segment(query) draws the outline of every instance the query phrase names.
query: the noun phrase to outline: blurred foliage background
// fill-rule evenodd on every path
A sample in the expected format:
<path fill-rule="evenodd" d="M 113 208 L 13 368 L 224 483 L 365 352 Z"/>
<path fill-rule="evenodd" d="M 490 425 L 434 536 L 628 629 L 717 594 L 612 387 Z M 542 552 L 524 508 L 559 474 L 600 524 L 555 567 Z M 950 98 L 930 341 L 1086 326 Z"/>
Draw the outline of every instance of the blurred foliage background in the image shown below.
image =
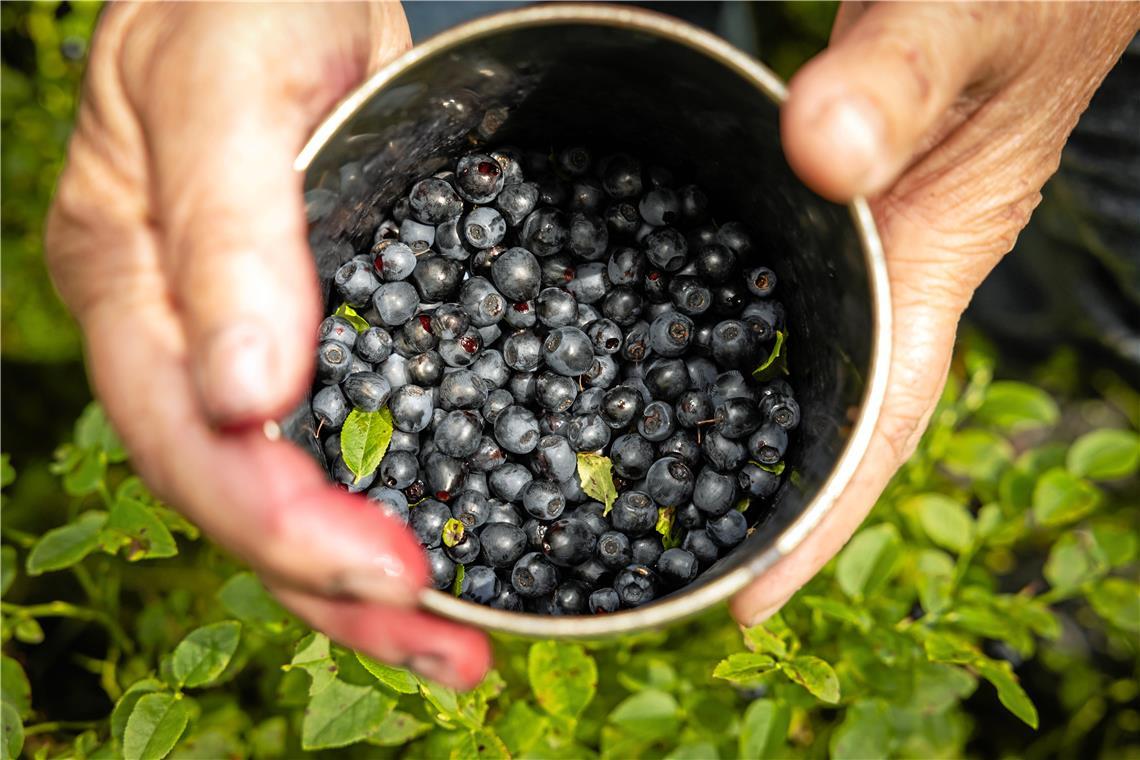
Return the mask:
<path fill-rule="evenodd" d="M 931 559 L 943 571 L 942 549 L 958 551 L 956 580 L 973 593 L 974 620 L 962 622 L 962 606 L 942 615 L 981 643 L 985 658 L 1012 666 L 1040 712 L 1041 728 L 1035 733 L 1002 708 L 990 687 L 936 695 L 947 719 L 922 729 L 892 724 L 893 752 L 994 757 L 1140 757 L 1140 665 L 1135 578 L 1140 489 L 1135 478 L 1092 486 L 1078 475 L 1077 497 L 1096 492 L 1095 506 L 1061 498 L 1075 509 L 1047 529 L 1021 522 L 1040 480 L 1064 482 L 1065 451 L 1073 441 L 1101 429 L 1135 429 L 1140 422 L 1140 395 L 1113 372 L 1072 347 L 1016 364 L 1002 359 L 996 370 L 1021 381 L 1018 392 L 1048 411 L 1049 423 L 1035 431 L 1005 430 L 981 413 L 992 400 L 995 349 L 977 335 L 960 350 L 946 401 L 919 453 L 901 474 L 864 532 L 871 536 L 906 535 L 906 557 Z M 241 611 L 220 610 L 213 593 L 239 569 L 159 505 L 150 505 L 179 538 L 180 556 L 159 563 L 95 554 L 67 571 L 23 578 L 23 560 L 45 531 L 91 511 L 95 485 L 132 489 L 118 452 L 109 455 L 104 440 L 84 442 L 101 423 L 90 410 L 72 427 L 89 400 L 77 329 L 51 287 L 42 263 L 42 225 L 70 132 L 97 3 L 0 3 L 0 125 L 2 132 L 0 379 L 3 396 L 0 442 L 19 475 L 12 484 L 4 461 L 4 648 L 29 675 L 32 696 L 12 694 L 6 657 L 4 700 L 16 699 L 30 726 L 23 750 L 28 757 L 106 757 L 122 747 L 122 723 L 107 737 L 106 716 L 132 680 L 156 668 L 194 624 Z M 821 705 L 790 683 L 759 677 L 734 690 L 707 677 L 717 659 L 743 648 L 723 608 L 694 624 L 589 650 L 600 663 L 599 692 L 562 754 L 610 753 L 706 757 L 710 747 L 747 746 L 742 724 L 760 712 L 745 704 L 792 705 L 787 752 L 819 758 L 851 742 L 885 737 L 884 708 L 912 698 L 896 684 L 902 665 L 884 667 L 897 640 L 860 640 L 864 611 L 845 607 L 842 571 L 832 567 L 814 582 L 773 629 L 776 636 L 834 663 L 845 693 L 843 708 Z M 188 757 L 292 755 L 301 732 L 300 703 L 283 698 L 281 658 L 289 659 L 280 630 L 266 632 L 243 618 L 242 680 L 229 673 L 218 688 L 196 695 L 194 726 L 176 752 Z M 721 33 L 758 54 L 785 78 L 823 46 L 836 8 L 832 2 L 734 6 Z M 925 578 L 930 568 L 907 567 L 858 604 L 877 616 L 871 633 L 907 630 L 941 594 Z M 507 683 L 484 700 L 498 700 L 487 717 L 505 741 L 523 723 L 560 719 L 529 706 L 525 647 L 503 644 L 499 666 Z M 923 498 L 934 492 L 967 505 L 969 531 L 981 535 L 983 512 L 993 533 L 968 543 L 943 526 L 922 525 Z M 452 753 L 466 734 L 435 722 L 414 693 L 399 702 L 426 735 L 407 754 L 425 756 Z M 1059 626 L 1042 625 L 1040 646 L 1012 615 L 1016 594 L 1042 592 L 1045 578 L 1053 587 L 1043 592 Z M 103 623 L 27 613 L 54 600 L 83 600 L 107 613 Z M 679 721 L 669 737 L 650 733 L 644 716 Z M 82 468 L 92 457 L 103 464 L 96 483 Z M 394 753 L 371 744 L 357 757 Z M 634 714 L 654 703 L 666 712 Z M 122 643 L 135 654 L 110 656 Z M 114 641 L 124 629 L 137 641 Z M 1031 404 L 1015 420 L 1038 413 Z M 1124 592 L 1104 602 L 1105 590 Z"/>

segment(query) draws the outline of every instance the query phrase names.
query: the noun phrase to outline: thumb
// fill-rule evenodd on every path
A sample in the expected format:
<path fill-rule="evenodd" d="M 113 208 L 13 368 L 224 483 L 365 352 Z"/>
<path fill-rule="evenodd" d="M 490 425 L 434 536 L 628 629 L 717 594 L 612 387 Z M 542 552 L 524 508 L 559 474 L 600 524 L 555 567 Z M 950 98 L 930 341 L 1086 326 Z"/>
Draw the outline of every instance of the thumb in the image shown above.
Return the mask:
<path fill-rule="evenodd" d="M 967 87 L 981 83 L 1010 56 L 1012 23 L 1000 15 L 1021 12 L 1003 4 L 883 4 L 875 4 L 860 15 L 847 3 L 841 10 L 831 47 L 812 60 L 793 78 L 780 123 L 788 160 L 805 181 L 824 196 L 841 201 L 856 195 L 872 195 L 888 187 L 921 149 L 937 142 L 943 135 L 937 133 L 954 125 L 943 117 Z"/>
<path fill-rule="evenodd" d="M 395 55 L 408 45 L 406 24 L 388 8 L 354 4 L 287 6 L 189 4 L 149 19 L 126 55 L 126 89 L 139 114 L 150 157 L 151 187 L 168 287 L 184 326 L 191 374 L 207 416 L 215 423 L 232 426 L 284 413 L 303 393 L 311 377 L 320 299 L 313 260 L 307 244 L 301 176 L 292 169 L 293 160 L 317 121 L 366 71 L 379 55 Z"/>

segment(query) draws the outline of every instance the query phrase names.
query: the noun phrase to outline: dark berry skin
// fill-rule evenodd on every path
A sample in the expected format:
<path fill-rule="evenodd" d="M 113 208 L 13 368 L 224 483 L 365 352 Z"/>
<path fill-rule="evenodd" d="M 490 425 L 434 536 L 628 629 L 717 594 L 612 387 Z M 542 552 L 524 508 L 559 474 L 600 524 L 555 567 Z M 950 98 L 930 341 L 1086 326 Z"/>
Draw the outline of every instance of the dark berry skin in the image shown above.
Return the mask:
<path fill-rule="evenodd" d="M 787 432 L 782 428 L 772 423 L 767 423 L 759 428 L 748 440 L 748 446 L 749 452 L 753 459 L 761 464 L 768 465 L 774 465 L 783 458 L 788 443 Z"/>
<path fill-rule="evenodd" d="M 698 316 L 706 312 L 712 305 L 712 294 L 708 287 L 695 277 L 678 276 L 670 280 L 668 286 L 668 292 L 670 300 L 677 310 L 688 316 Z"/>
<path fill-rule="evenodd" d="M 619 496 L 615 501 L 610 515 L 611 523 L 615 530 L 623 532 L 632 537 L 642 536 L 654 530 L 658 517 L 658 509 L 648 494 L 640 491 L 627 491 Z"/>
<path fill-rule="evenodd" d="M 652 444 L 636 432 L 619 437 L 611 446 L 610 457 L 616 474 L 630 480 L 638 480 L 645 476 L 653 462 L 654 452 Z"/>
<path fill-rule="evenodd" d="M 615 612 L 620 608 L 621 600 L 617 592 L 612 588 L 607 587 L 593 591 L 590 595 L 588 601 L 589 611 L 593 614 L 603 614 Z"/>
<path fill-rule="evenodd" d="M 538 296 L 541 288 L 541 270 L 535 256 L 524 247 L 511 248 L 495 259 L 491 269 L 492 278 L 497 289 L 509 300 L 515 302 L 530 301 Z"/>
<path fill-rule="evenodd" d="M 311 403 L 313 412 L 322 430 L 336 431 L 340 429 L 349 412 L 349 405 L 339 386 L 335 385 L 330 385 L 324 387 L 314 395 Z"/>
<path fill-rule="evenodd" d="M 567 580 L 560 584 L 556 589 L 552 597 L 551 614 L 558 615 L 576 615 L 583 614 L 587 611 L 589 590 L 585 584 L 576 580 Z"/>
<path fill-rule="evenodd" d="M 318 341 L 334 341 L 342 343 L 349 349 L 353 349 L 359 338 L 357 330 L 347 319 L 336 315 L 330 315 L 321 322 L 318 331 Z M 365 356 L 364 358 L 369 361 L 379 361 L 377 360 L 370 360 Z"/>
<path fill-rule="evenodd" d="M 540 191 L 538 185 L 532 182 L 521 182 L 505 186 L 495 200 L 495 205 L 511 227 L 518 227 L 535 208 L 539 200 Z"/>
<path fill-rule="evenodd" d="M 692 428 L 697 427 L 699 423 L 713 418 L 713 408 L 711 400 L 706 392 L 698 390 L 687 390 L 678 399 L 675 406 L 675 416 L 678 424 L 684 428 Z"/>
<path fill-rule="evenodd" d="M 788 396 L 784 396 L 766 404 L 764 410 L 767 416 L 772 422 L 785 430 L 791 430 L 797 427 L 800 421 L 800 407 L 794 399 Z"/>
<path fill-rule="evenodd" d="M 651 442 L 660 442 L 672 435 L 675 429 L 675 424 L 671 405 L 662 401 L 654 401 L 646 406 L 637 425 L 638 432 L 642 437 Z"/>
<path fill-rule="evenodd" d="M 714 327 L 711 347 L 714 360 L 723 367 L 732 368 L 743 367 L 757 363 L 755 348 L 752 337 L 752 332 L 744 322 L 737 320 L 726 320 L 719 323 Z"/>
<path fill-rule="evenodd" d="M 434 303 L 451 299 L 457 291 L 462 281 L 462 269 L 457 261 L 439 256 L 424 256 L 419 258 L 410 278 L 416 289 L 425 302 Z"/>
<path fill-rule="evenodd" d="M 459 159 L 455 173 L 455 188 L 464 199 L 475 203 L 486 204 L 496 199 L 504 187 L 505 179 L 503 169 L 493 157 L 485 154 L 472 154 Z"/>
<path fill-rule="evenodd" d="M 697 275 L 706 282 L 713 284 L 719 284 L 725 282 L 738 272 L 736 256 L 729 248 L 718 244 L 714 244 L 701 248 L 696 257 Z"/>
<path fill-rule="evenodd" d="M 463 203 L 449 183 L 442 179 L 432 177 L 417 182 L 412 188 L 408 197 L 412 216 L 421 223 L 436 225 L 460 215 L 463 211 Z"/>
<path fill-rule="evenodd" d="M 457 563 L 466 565 L 475 561 L 479 556 L 481 549 L 479 537 L 473 531 L 464 531 L 462 538 L 449 547 L 445 547 L 445 551 L 450 558 Z"/>
<path fill-rule="evenodd" d="M 626 534 L 619 531 L 609 531 L 598 537 L 596 553 L 601 562 L 609 569 L 616 570 L 628 565 L 632 560 L 630 540 Z"/>
<path fill-rule="evenodd" d="M 502 583 L 492 568 L 480 565 L 467 566 L 460 588 L 460 598 L 482 604 L 488 604 L 499 596 L 502 590 Z"/>
<path fill-rule="evenodd" d="M 690 431 L 679 430 L 658 445 L 658 452 L 661 457 L 670 456 L 680 460 L 694 471 L 699 468 L 703 460 L 700 446 L 697 442 L 696 434 Z"/>
<path fill-rule="evenodd" d="M 747 451 L 743 445 L 737 441 L 725 437 L 715 430 L 705 433 L 702 443 L 702 450 L 706 459 L 711 466 L 722 472 L 732 472 L 746 460 Z"/>
<path fill-rule="evenodd" d="M 742 513 L 735 510 L 730 510 L 721 516 L 709 519 L 706 523 L 705 530 L 712 542 L 722 548 L 731 548 L 743 541 L 746 536 L 748 527 L 746 518 Z"/>
<path fill-rule="evenodd" d="M 678 508 L 675 514 L 675 519 L 676 523 L 686 530 L 692 530 L 704 527 L 705 515 L 693 504 L 691 503 L 683 507 Z"/>
<path fill-rule="evenodd" d="M 582 520 L 570 518 L 563 518 L 552 523 L 545 532 L 542 547 L 545 555 L 552 563 L 565 567 L 576 565 L 586 560 L 593 553 L 597 538 Z"/>
<path fill-rule="evenodd" d="M 438 501 L 429 499 L 411 508 L 409 521 L 409 525 L 421 544 L 429 548 L 434 548 L 440 546 L 442 539 L 443 526 L 451 516 L 450 509 L 444 504 Z"/>
<path fill-rule="evenodd" d="M 627 607 L 636 607 L 651 601 L 656 597 L 656 580 L 655 575 L 651 569 L 644 565 L 635 564 L 622 569 L 615 578 L 614 587 L 623 605 Z"/>
<path fill-rule="evenodd" d="M 733 317 L 739 315 L 747 302 L 748 298 L 748 292 L 740 282 L 730 281 L 712 288 L 713 298 L 713 312 L 723 317 Z"/>
<path fill-rule="evenodd" d="M 553 592 L 557 585 L 558 579 L 558 573 L 554 565 L 549 562 L 543 554 L 536 552 L 532 552 L 521 557 L 512 568 L 511 577 L 511 584 L 520 595 L 526 598 L 536 598 Z"/>
<path fill-rule="evenodd" d="M 478 528 L 485 524 L 489 516 L 490 507 L 487 498 L 482 494 L 468 489 L 455 497 L 451 504 L 451 510 L 453 517 L 463 523 L 466 529 L 473 529 Z"/>
<path fill-rule="evenodd" d="M 663 552 L 663 546 L 660 537 L 655 534 L 637 538 L 631 545 L 631 552 L 634 563 L 652 567 Z"/>
<path fill-rule="evenodd" d="M 664 457 L 655 461 L 647 473 L 646 482 L 650 497 L 658 504 L 664 506 L 680 506 L 688 502 L 694 491 L 694 476 L 689 467 L 679 460 L 671 457 Z"/>
<path fill-rule="evenodd" d="M 539 480 L 533 480 L 523 490 L 522 499 L 524 510 L 533 517 L 540 520 L 556 520 L 565 509 L 566 501 L 558 484 L 551 481 Z"/>
<path fill-rule="evenodd" d="M 714 516 L 718 516 L 733 508 L 735 502 L 737 490 L 736 477 L 731 473 L 725 473 L 719 472 L 711 467 L 703 467 L 698 474 L 692 496 L 692 502 L 701 511 Z"/>
<path fill-rule="evenodd" d="M 780 484 L 780 476 L 766 470 L 752 463 L 746 463 L 737 474 L 738 488 L 743 495 L 753 498 L 767 498 L 776 492 Z"/>
<path fill-rule="evenodd" d="M 589 588 L 595 588 L 608 582 L 612 573 L 603 563 L 594 556 L 571 569 L 571 575 Z"/>
<path fill-rule="evenodd" d="M 709 536 L 705 529 L 689 530 L 682 542 L 681 548 L 693 554 L 702 566 L 706 567 L 716 561 L 718 554 L 718 547 Z"/>
<path fill-rule="evenodd" d="M 441 548 L 427 550 L 426 554 L 428 562 L 429 576 L 432 587 L 441 590 L 449 590 L 454 582 L 456 574 L 456 565 Z"/>
<path fill-rule="evenodd" d="M 695 579 L 699 571 L 699 563 L 695 556 L 690 552 L 680 548 L 672 548 L 664 551 L 655 564 L 658 577 L 667 585 L 675 587 L 686 585 Z"/>
<path fill-rule="evenodd" d="M 352 366 L 352 352 L 344 343 L 334 340 L 326 340 L 319 345 L 317 353 L 317 378 L 318 382 L 328 385 L 342 382 L 348 375 Z"/>
<path fill-rule="evenodd" d="M 688 250 L 688 246 L 684 236 L 671 227 L 663 227 L 649 234 L 642 243 L 642 249 L 649 263 L 665 272 L 677 272 L 685 266 Z"/>
<path fill-rule="evenodd" d="M 539 256 L 551 256 L 561 251 L 566 244 L 569 234 L 565 217 L 561 211 L 548 207 L 541 207 L 536 209 L 527 216 L 522 226 L 521 239 L 522 245 Z"/>
<path fill-rule="evenodd" d="M 527 537 L 523 529 L 508 523 L 495 522 L 485 525 L 480 534 L 484 562 L 493 567 L 499 568 L 512 566 L 523 555 L 527 547 Z"/>
<path fill-rule="evenodd" d="M 751 269 L 747 274 L 745 280 L 748 290 L 753 294 L 760 297 L 768 297 L 774 290 L 777 283 L 777 279 L 775 274 L 771 269 L 761 266 Z"/>
<path fill-rule="evenodd" d="M 716 430 L 726 437 L 734 439 L 739 439 L 747 436 L 760 426 L 762 419 L 758 405 L 747 399 L 727 399 L 716 409 L 715 418 L 718 420 Z"/>
<path fill-rule="evenodd" d="M 514 612 L 521 612 L 524 608 L 524 604 L 523 599 L 513 587 L 504 584 L 500 592 L 499 596 L 488 603 L 492 608 Z"/>
<path fill-rule="evenodd" d="M 668 402 L 674 402 L 689 388 L 690 380 L 685 363 L 682 359 L 660 359 L 651 364 L 645 374 L 644 381 L 654 398 Z"/>
<path fill-rule="evenodd" d="M 635 206 L 627 202 L 617 202 L 606 207 L 603 216 L 612 235 L 627 238 L 635 234 L 640 224 L 640 216 Z"/>
<path fill-rule="evenodd" d="M 619 386 L 605 391 L 599 412 L 607 424 L 614 429 L 621 429 L 626 427 L 638 417 L 643 407 L 640 395 L 637 391 L 626 386 Z"/>

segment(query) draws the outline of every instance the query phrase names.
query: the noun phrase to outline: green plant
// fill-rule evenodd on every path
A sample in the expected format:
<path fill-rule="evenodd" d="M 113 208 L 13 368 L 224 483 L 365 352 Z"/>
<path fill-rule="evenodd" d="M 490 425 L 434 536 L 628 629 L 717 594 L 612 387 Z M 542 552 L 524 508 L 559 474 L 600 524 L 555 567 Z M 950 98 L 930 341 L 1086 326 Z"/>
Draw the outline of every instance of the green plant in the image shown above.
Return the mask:
<path fill-rule="evenodd" d="M 774 618 L 741 634 L 721 608 L 682 626 L 602 643 L 496 641 L 497 669 L 475 691 L 463 695 L 346 650 L 303 627 L 268 595 L 257 579 L 198 537 L 195 527 L 153 498 L 126 467 L 124 452 L 97 405 L 89 406 L 50 467 L 67 497 L 56 525 L 40 532 L 6 456 L 3 567 L 3 756 L 39 757 L 282 757 L 317 748 L 352 756 L 501 757 L 959 756 L 986 726 L 1001 725 L 1025 755 L 1137 749 L 1140 727 L 1130 702 L 1138 695 L 1140 588 L 1136 585 L 1138 426 L 1136 393 L 1116 382 L 1103 399 L 1059 405 L 1049 393 L 1027 384 L 992 380 L 992 357 L 977 345 L 963 349 L 927 435 L 848 546 Z M 84 720 L 41 706 L 40 657 L 70 640 L 86 642 L 72 659 L 105 695 L 106 711 Z M 1018 734 L 989 707 L 998 702 L 1039 733 Z M 1055 687 L 1057 698 L 1024 686 L 1019 673 Z M 1033 701 L 1044 697 L 1050 713 L 1042 720 Z M 1003 749 L 991 735 L 987 752 Z"/>

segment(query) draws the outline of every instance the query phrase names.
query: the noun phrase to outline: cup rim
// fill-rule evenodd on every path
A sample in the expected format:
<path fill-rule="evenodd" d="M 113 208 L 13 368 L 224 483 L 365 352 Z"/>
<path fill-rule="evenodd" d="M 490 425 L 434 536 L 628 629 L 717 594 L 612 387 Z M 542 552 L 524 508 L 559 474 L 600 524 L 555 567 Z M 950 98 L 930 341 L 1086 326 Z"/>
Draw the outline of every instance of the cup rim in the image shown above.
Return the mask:
<path fill-rule="evenodd" d="M 740 566 L 690 591 L 673 594 L 646 606 L 605 615 L 551 616 L 501 610 L 463 600 L 435 589 L 425 589 L 418 598 L 421 608 L 441 616 L 489 630 L 532 638 L 590 639 L 659 628 L 697 614 L 736 594 L 797 548 L 835 506 L 867 452 L 885 398 L 892 343 L 892 309 L 885 256 L 870 208 L 864 198 L 858 196 L 847 205 L 863 251 L 870 287 L 872 319 L 872 348 L 869 377 L 852 433 L 826 479 L 802 513 L 767 546 Z M 294 169 L 303 174 L 339 129 L 362 109 L 379 90 L 414 65 L 449 51 L 455 45 L 495 34 L 503 30 L 556 25 L 571 22 L 630 29 L 684 45 L 729 68 L 779 106 L 787 99 L 787 88 L 780 78 L 763 64 L 721 38 L 678 19 L 635 7 L 569 3 L 534 6 L 510 10 L 469 21 L 431 37 L 384 66 L 343 99 L 315 130 L 294 161 Z"/>

